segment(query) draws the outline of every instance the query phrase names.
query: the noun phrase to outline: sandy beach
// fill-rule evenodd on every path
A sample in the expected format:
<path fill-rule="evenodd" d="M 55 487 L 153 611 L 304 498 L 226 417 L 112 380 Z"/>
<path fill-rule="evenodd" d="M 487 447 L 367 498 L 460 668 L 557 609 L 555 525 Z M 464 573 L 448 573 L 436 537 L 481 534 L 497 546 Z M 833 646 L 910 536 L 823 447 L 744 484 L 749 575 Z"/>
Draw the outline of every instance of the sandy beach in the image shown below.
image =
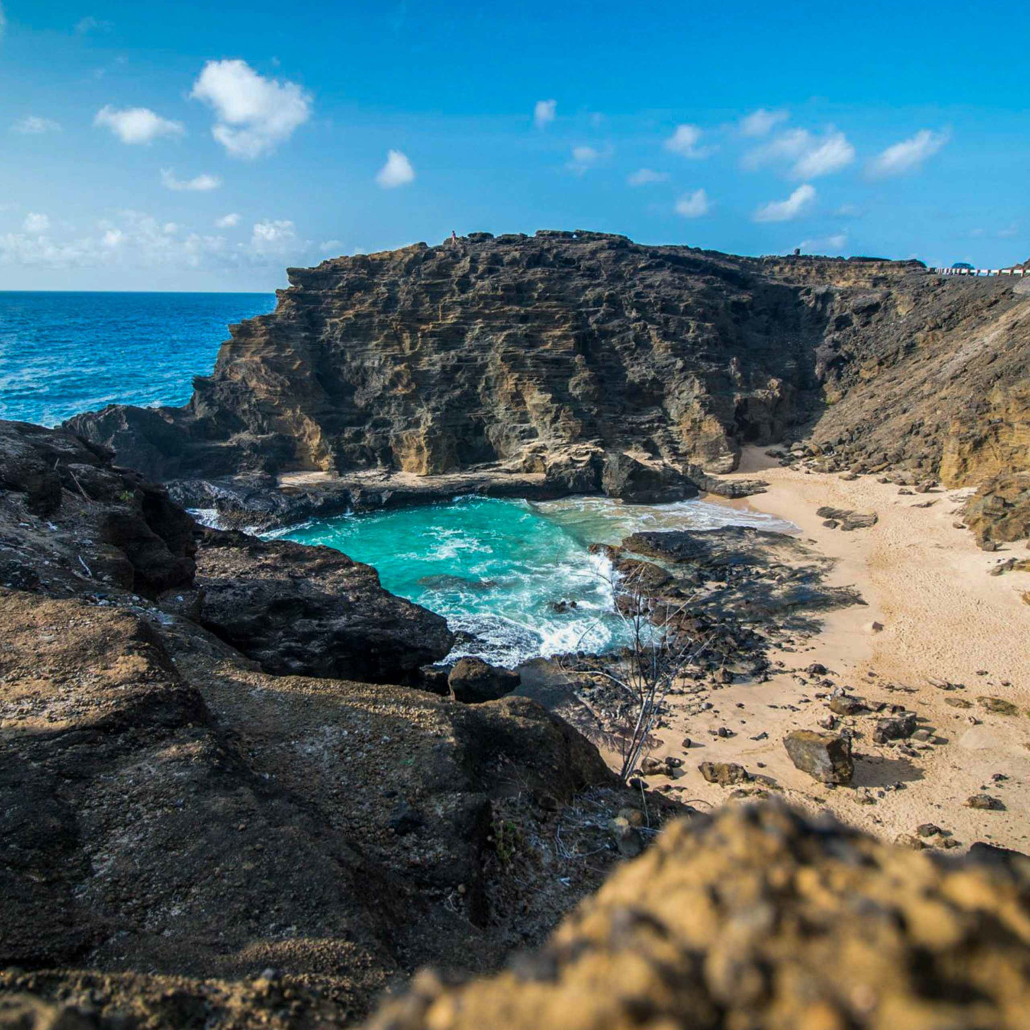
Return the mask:
<path fill-rule="evenodd" d="M 734 789 L 706 783 L 696 769 L 700 761 L 739 762 L 751 773 L 771 777 L 791 802 L 813 809 L 830 809 L 840 818 L 891 841 L 931 822 L 946 833 L 925 838 L 926 846 L 967 847 L 977 839 L 1027 852 L 1030 847 L 1026 786 L 1030 776 L 1030 608 L 1020 597 L 1030 586 L 1030 573 L 1011 572 L 991 577 L 989 571 L 1008 556 L 1027 557 L 1025 542 L 1007 545 L 994 554 L 979 550 L 969 532 L 955 526 L 964 491 L 937 490 L 925 495 L 899 495 L 899 487 L 866 475 L 854 480 L 779 465 L 757 449 L 748 450 L 735 477 L 760 476 L 770 484 L 767 492 L 736 503 L 795 522 L 812 548 L 836 560 L 829 583 L 856 586 L 867 603 L 829 613 L 817 635 L 773 656 L 779 671 L 766 682 L 736 682 L 706 695 L 714 707 L 701 712 L 696 698 L 677 706 L 656 755 L 674 754 L 684 758 L 684 772 L 671 787 L 682 800 L 701 806 L 721 804 Z M 868 714 L 841 718 L 838 728 L 855 730 L 855 777 L 848 787 L 827 788 L 793 767 L 782 743 L 783 735 L 796 728 L 819 729 L 818 720 L 827 717 L 825 678 L 872 703 L 900 704 L 918 714 L 920 727 L 930 731 L 928 740 L 881 746 L 871 740 L 875 717 Z M 824 505 L 876 513 L 879 521 L 871 528 L 847 532 L 825 527 L 815 510 Z M 986 793 L 1003 802 L 1004 811 L 968 808 L 968 797 Z M 1016 706 L 1016 715 L 989 710 L 1003 707 L 980 698 L 996 698 Z M 830 670 L 826 678 L 804 672 L 814 662 Z M 714 735 L 720 726 L 734 731 L 728 739 Z M 688 751 L 681 748 L 684 735 L 693 741 Z"/>

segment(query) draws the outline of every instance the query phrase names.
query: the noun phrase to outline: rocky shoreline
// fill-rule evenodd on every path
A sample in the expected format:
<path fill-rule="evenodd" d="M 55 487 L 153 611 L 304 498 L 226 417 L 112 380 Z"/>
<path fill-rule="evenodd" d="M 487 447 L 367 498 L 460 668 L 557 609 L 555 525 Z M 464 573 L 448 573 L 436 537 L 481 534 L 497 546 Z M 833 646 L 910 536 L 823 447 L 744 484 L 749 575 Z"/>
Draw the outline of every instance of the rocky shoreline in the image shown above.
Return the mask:
<path fill-rule="evenodd" d="M 1030 1004 L 1030 830 L 1020 798 L 1029 776 L 1026 566 L 1014 549 L 1030 530 L 1026 300 L 1003 281 L 942 279 L 912 261 L 740 258 L 681 247 L 643 247 L 611 234 L 543 232 L 534 237 L 481 235 L 293 269 L 276 311 L 238 326 L 185 409 L 113 407 L 79 416 L 58 431 L 0 421 L 0 1028 L 40 1030 L 356 1026 L 381 1028 L 631 1026 L 1019 1027 Z M 702 492 L 753 503 L 802 526 L 798 538 L 749 530 L 640 532 L 609 548 L 622 614 L 654 621 L 693 646 L 663 685 L 627 784 L 613 773 L 638 712 L 614 682 L 639 655 L 569 656 L 512 674 L 470 659 L 443 667 L 454 638 L 443 618 L 384 590 L 374 569 L 333 550 L 259 538 L 245 531 L 468 494 L 545 499 L 584 493 L 657 504 Z M 214 510 L 223 529 L 200 527 L 185 508 Z"/>

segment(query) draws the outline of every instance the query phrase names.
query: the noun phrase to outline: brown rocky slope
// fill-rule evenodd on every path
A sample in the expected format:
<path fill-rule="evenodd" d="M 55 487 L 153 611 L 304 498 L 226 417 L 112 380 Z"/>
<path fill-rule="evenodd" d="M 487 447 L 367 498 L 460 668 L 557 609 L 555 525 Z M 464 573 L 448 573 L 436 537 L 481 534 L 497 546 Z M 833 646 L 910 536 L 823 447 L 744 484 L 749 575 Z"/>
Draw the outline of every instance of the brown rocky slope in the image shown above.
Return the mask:
<path fill-rule="evenodd" d="M 495 966 L 512 946 L 541 939 L 567 905 L 598 885 L 618 855 L 607 820 L 639 796 L 618 787 L 593 745 L 527 697 L 467 705 L 395 682 L 448 651 L 452 638 L 441 618 L 383 591 L 373 570 L 327 549 L 261 542 L 243 534 L 202 532 L 161 488 L 111 464 L 109 454 L 66 433 L 0 422 L 0 971 L 0 993 L 25 989 L 57 999 L 84 990 L 95 1006 L 146 1012 L 120 1026 L 249 1025 L 264 1021 L 260 992 L 240 1011 L 229 983 L 268 972 L 301 1002 L 288 1025 L 311 1025 L 306 1013 L 326 1007 L 338 1023 L 362 1016 L 381 989 L 428 960 L 456 968 Z"/>
<path fill-rule="evenodd" d="M 535 236 L 474 234 L 457 242 L 325 261 L 313 269 L 292 269 L 275 311 L 233 327 L 211 377 L 197 379 L 192 400 L 184 409 L 109 408 L 71 420 L 76 431 L 115 448 L 121 461 L 174 486 L 180 498 L 229 506 L 224 480 L 241 477 L 267 496 L 278 474 L 310 470 L 346 475 L 378 468 L 431 477 L 487 465 L 499 473 L 486 488 L 584 493 L 604 487 L 604 456 L 627 451 L 689 475 L 731 470 L 743 443 L 809 438 L 841 465 L 895 466 L 964 486 L 1028 468 L 1030 300 L 1018 279 L 940 278 L 916 262 L 806 258 L 742 258 L 685 247 L 636 245 L 626 238 L 587 232 L 539 232 Z M 381 496 L 349 496 L 338 503 L 387 503 Z M 537 474 L 544 483 L 515 482 L 515 474 Z"/>

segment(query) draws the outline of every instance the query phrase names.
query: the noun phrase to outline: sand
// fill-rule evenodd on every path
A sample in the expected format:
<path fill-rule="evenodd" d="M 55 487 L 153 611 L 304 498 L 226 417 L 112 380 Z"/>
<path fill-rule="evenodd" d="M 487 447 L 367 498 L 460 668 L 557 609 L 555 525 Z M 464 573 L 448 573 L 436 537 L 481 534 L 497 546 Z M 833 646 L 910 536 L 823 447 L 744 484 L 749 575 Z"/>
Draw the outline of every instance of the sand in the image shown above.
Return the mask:
<path fill-rule="evenodd" d="M 789 801 L 811 809 L 824 809 L 887 840 L 914 833 L 919 824 L 936 823 L 947 835 L 925 840 L 936 848 L 949 838 L 964 849 L 977 840 L 1030 852 L 1030 608 L 1020 597 L 1030 586 L 1030 573 L 1009 572 L 993 578 L 988 571 L 1007 556 L 1029 557 L 1026 542 L 1006 545 L 996 554 L 979 551 L 969 531 L 954 527 L 965 491 L 938 491 L 907 496 L 867 475 L 854 480 L 777 465 L 756 448 L 747 450 L 736 477 L 763 477 L 769 484 L 768 492 L 735 502 L 794 522 L 815 549 L 837 561 L 829 583 L 856 586 L 868 604 L 830 613 L 817 635 L 773 657 L 785 666 L 767 682 L 735 683 L 709 693 L 712 710 L 698 713 L 696 702 L 676 698 L 671 727 L 661 730 L 662 744 L 653 754 L 683 757 L 684 769 L 674 782 L 655 776 L 651 782 L 702 808 L 724 802 L 735 790 L 706 783 L 696 768 L 702 760 L 738 762 L 752 773 L 771 776 Z M 816 721 L 828 714 L 819 680 L 802 671 L 814 661 L 826 665 L 834 684 L 846 686 L 868 701 L 904 705 L 933 731 L 932 743 L 910 742 L 918 757 L 872 742 L 873 716 L 849 717 L 842 722 L 862 733 L 854 742 L 856 774 L 850 787 L 827 788 L 793 767 L 782 744 L 783 735 L 795 728 L 819 729 Z M 848 532 L 824 527 L 815 509 L 823 505 L 877 513 L 879 521 L 873 528 Z M 1005 803 L 1003 812 L 967 808 L 968 797 L 985 792 Z M 992 714 L 978 697 L 998 697 L 1019 707 L 1019 715 Z M 726 740 L 710 734 L 722 725 L 736 733 Z M 958 699 L 971 707 L 952 707 L 945 699 Z M 695 741 L 688 751 L 681 746 L 684 735 Z M 934 682 L 963 686 L 942 690 Z"/>

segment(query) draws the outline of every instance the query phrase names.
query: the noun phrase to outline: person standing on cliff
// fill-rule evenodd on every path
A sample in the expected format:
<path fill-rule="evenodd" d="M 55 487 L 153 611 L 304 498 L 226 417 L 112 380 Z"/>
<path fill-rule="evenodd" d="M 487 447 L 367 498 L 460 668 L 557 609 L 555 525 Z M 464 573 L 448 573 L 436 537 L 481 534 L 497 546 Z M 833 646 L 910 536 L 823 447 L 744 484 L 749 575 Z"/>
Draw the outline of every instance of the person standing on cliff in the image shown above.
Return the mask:
<path fill-rule="evenodd" d="M 457 239 L 456 234 L 454 230 L 452 230 L 451 240 L 456 246 L 457 242 Z"/>

